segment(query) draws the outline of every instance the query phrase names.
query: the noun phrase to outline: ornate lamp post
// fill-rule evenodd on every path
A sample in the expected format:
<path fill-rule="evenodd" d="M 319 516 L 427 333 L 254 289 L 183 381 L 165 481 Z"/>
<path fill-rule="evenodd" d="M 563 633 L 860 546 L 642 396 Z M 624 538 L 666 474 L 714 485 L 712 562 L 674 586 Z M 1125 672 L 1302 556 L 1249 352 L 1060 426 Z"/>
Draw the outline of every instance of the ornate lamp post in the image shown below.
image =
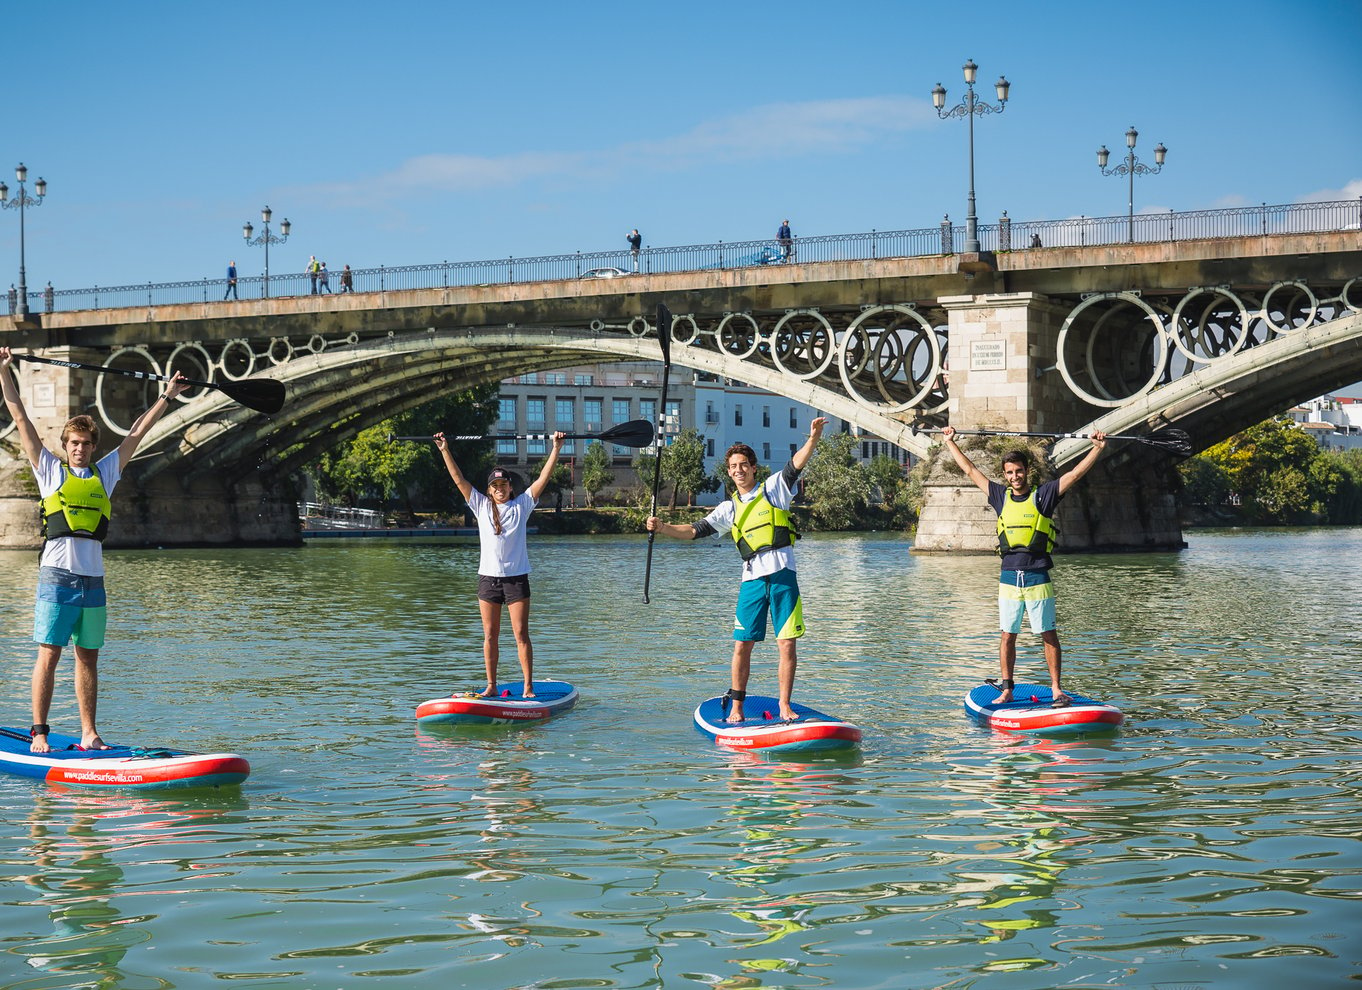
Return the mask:
<path fill-rule="evenodd" d="M 243 225 L 243 236 L 248 246 L 265 246 L 265 258 L 263 288 L 263 297 L 269 297 L 269 244 L 277 244 L 285 242 L 290 234 L 291 222 L 285 218 L 280 226 L 282 236 L 275 236 L 270 231 L 272 212 L 269 206 L 264 206 L 261 213 L 264 230 L 260 236 L 252 239 L 254 228 L 249 221 Z"/>
<path fill-rule="evenodd" d="M 35 184 L 36 198 L 27 195 L 25 185 L 27 174 L 27 167 L 21 163 L 16 168 L 16 176 L 19 183 L 18 195 L 13 201 L 9 201 L 7 185 L 0 181 L 0 206 L 20 209 L 20 263 L 16 315 L 22 320 L 28 316 L 25 262 L 25 227 L 24 212 L 26 207 L 40 205 L 46 196 L 46 181 L 40 177 Z"/>
<path fill-rule="evenodd" d="M 974 87 L 978 66 L 970 59 L 963 66 L 964 78 L 967 84 L 967 93 L 965 101 L 949 110 L 945 110 L 946 90 L 939 82 L 932 91 L 933 104 L 941 119 L 964 116 L 969 122 L 969 193 L 965 252 L 978 253 L 980 248 L 977 232 L 977 219 L 975 199 L 974 152 L 974 117 L 1004 111 L 1011 86 L 1003 76 L 994 84 L 999 102 L 996 106 L 978 99 Z"/>
<path fill-rule="evenodd" d="M 1107 168 L 1110 153 L 1104 144 L 1097 152 L 1098 165 L 1103 175 L 1129 175 L 1128 210 L 1128 241 L 1133 243 L 1133 181 L 1136 174 L 1159 174 L 1165 161 L 1167 149 L 1161 142 L 1154 149 L 1156 166 L 1152 168 L 1138 160 L 1134 152 L 1139 132 L 1132 125 L 1125 135 L 1128 151 L 1125 161 L 1112 168 Z"/>

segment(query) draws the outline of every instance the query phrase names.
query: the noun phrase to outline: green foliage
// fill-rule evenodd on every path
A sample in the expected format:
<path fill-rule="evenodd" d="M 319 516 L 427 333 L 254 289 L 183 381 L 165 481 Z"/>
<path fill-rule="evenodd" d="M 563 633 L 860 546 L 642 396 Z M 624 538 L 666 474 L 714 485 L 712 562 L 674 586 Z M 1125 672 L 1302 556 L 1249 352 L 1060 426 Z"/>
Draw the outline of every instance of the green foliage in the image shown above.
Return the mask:
<path fill-rule="evenodd" d="M 485 434 L 496 418 L 495 397 L 499 386 L 489 385 L 438 398 L 425 405 L 383 421 L 342 442 L 305 469 L 321 499 L 351 505 L 375 501 L 384 506 L 398 500 L 409 512 L 426 511 L 453 513 L 463 505 L 433 444 L 388 443 L 387 435 L 430 435 L 441 430 L 450 434 Z M 455 443 L 453 453 L 458 465 L 473 480 L 489 471 L 494 461 L 491 441 Z"/>
<path fill-rule="evenodd" d="M 687 506 L 693 506 L 696 493 L 715 490 L 704 468 L 705 440 L 695 428 L 686 428 L 680 432 L 666 448 L 663 457 L 663 470 L 666 480 L 672 487 L 670 506 L 675 509 L 678 491 L 685 491 L 687 495 Z"/>
<path fill-rule="evenodd" d="M 1275 417 L 1254 426 L 1213 447 L 1179 467 L 1192 503 L 1212 507 L 1237 499 L 1246 521 L 1267 524 L 1284 524 L 1336 520 L 1335 494 L 1352 486 L 1351 464 L 1323 451 L 1299 425 L 1284 417 Z"/>
<path fill-rule="evenodd" d="M 582 459 L 582 473 L 581 480 L 587 507 L 594 507 L 596 496 L 613 481 L 613 474 L 609 469 L 610 459 L 604 445 L 600 441 L 589 442 Z"/>
<path fill-rule="evenodd" d="M 854 451 L 859 439 L 848 433 L 840 433 L 819 440 L 812 459 L 803 474 L 808 516 L 814 528 L 827 530 L 850 528 L 867 519 L 872 491 L 872 478 L 870 470 L 856 459 Z"/>
<path fill-rule="evenodd" d="M 1328 507 L 1328 521 L 1337 524 L 1354 525 L 1362 522 L 1362 449 L 1352 449 L 1338 452 L 1328 452 L 1325 459 L 1338 473 L 1338 485 Z"/>
<path fill-rule="evenodd" d="M 867 465 L 873 488 L 878 491 L 881 510 L 885 514 L 887 526 L 898 529 L 907 529 L 916 521 L 919 506 L 915 500 L 920 497 L 920 482 L 913 484 L 905 473 L 904 466 L 895 458 L 885 455 L 878 455 Z"/>
<path fill-rule="evenodd" d="M 541 496 L 541 502 L 552 499 L 557 508 L 562 508 L 563 498 L 564 493 L 570 491 L 572 486 L 572 471 L 565 463 L 556 464 L 549 475 Z M 548 460 L 547 455 L 535 463 L 526 484 L 531 483 L 541 475 Z"/>

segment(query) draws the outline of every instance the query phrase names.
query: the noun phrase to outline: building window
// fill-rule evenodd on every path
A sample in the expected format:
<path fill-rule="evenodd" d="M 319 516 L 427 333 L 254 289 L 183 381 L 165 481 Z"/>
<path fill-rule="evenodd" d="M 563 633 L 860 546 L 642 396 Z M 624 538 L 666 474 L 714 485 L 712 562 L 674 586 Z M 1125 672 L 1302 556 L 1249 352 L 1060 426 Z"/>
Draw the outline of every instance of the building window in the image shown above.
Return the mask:
<path fill-rule="evenodd" d="M 498 401 L 498 430 L 502 432 L 514 432 L 516 425 L 516 399 L 512 397 L 500 397 Z"/>
<path fill-rule="evenodd" d="M 630 420 L 630 400 L 626 398 L 614 398 L 612 401 L 612 419 L 615 424 L 621 424 Z"/>
<path fill-rule="evenodd" d="M 576 386 L 590 386 L 594 384 L 593 376 L 586 374 L 574 374 L 573 383 Z"/>
<path fill-rule="evenodd" d="M 518 441 L 514 439 L 498 439 L 496 443 L 496 453 L 500 456 L 513 456 L 517 454 L 518 448 Z"/>
<path fill-rule="evenodd" d="M 708 425 L 716 425 L 719 421 L 718 413 L 715 409 L 712 401 L 707 401 L 706 406 L 705 423 Z"/>
<path fill-rule="evenodd" d="M 762 456 L 763 460 L 769 462 L 771 458 L 771 446 L 769 442 L 763 442 L 762 446 L 763 450 Z"/>
<path fill-rule="evenodd" d="M 599 398 L 584 398 L 583 405 L 584 432 L 593 433 L 603 432 L 603 400 Z"/>
<path fill-rule="evenodd" d="M 551 372 L 544 375 L 546 385 L 553 385 L 562 386 L 567 384 L 567 377 L 566 373 L 560 372 Z"/>
<path fill-rule="evenodd" d="M 665 410 L 668 421 L 669 428 L 673 433 L 678 432 L 682 426 L 681 419 L 680 400 L 669 400 Z"/>
<path fill-rule="evenodd" d="M 789 411 L 789 427 L 792 429 L 798 429 L 797 416 L 797 410 L 792 406 Z"/>
<path fill-rule="evenodd" d="M 763 428 L 770 428 L 771 422 L 770 406 L 764 404 L 762 414 L 762 424 Z"/>
<path fill-rule="evenodd" d="M 657 425 L 657 400 L 653 399 L 639 399 L 640 418 Z"/>
<path fill-rule="evenodd" d="M 560 398 L 555 399 L 555 424 L 558 429 L 568 431 L 575 425 L 575 400 L 571 398 Z"/>
<path fill-rule="evenodd" d="M 526 432 L 543 432 L 546 428 L 546 399 L 542 397 L 526 397 Z"/>
<path fill-rule="evenodd" d="M 524 373 L 519 376 L 518 381 L 522 384 L 537 384 L 537 375 L 534 373 Z"/>
<path fill-rule="evenodd" d="M 706 453 L 708 457 L 714 457 L 716 453 L 715 448 L 715 441 L 713 438 L 709 438 L 706 443 Z"/>
<path fill-rule="evenodd" d="M 741 404 L 735 404 L 734 409 L 734 425 L 740 427 L 743 425 L 742 410 Z"/>

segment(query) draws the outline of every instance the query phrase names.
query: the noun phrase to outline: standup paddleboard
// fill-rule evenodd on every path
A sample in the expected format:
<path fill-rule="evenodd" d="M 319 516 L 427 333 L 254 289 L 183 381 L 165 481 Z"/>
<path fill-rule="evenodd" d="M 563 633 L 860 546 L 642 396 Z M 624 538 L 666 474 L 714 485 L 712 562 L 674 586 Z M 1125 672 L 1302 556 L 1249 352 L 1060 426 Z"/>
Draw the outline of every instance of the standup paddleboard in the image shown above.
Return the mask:
<path fill-rule="evenodd" d="M 861 729 L 853 724 L 797 703 L 791 705 L 799 718 L 789 723 L 778 718 L 779 704 L 776 698 L 748 694 L 744 704 L 745 721 L 735 723 L 726 723 L 722 697 L 711 698 L 701 703 L 694 712 L 694 721 L 697 728 L 712 738 L 716 744 L 735 750 L 786 753 L 828 752 L 852 749 L 858 745 L 862 737 Z"/>
<path fill-rule="evenodd" d="M 47 737 L 53 751 L 40 754 L 30 752 L 31 738 L 27 730 L 0 727 L 0 770 L 11 774 L 76 786 L 154 789 L 225 786 L 242 783 L 251 771 L 246 759 L 231 753 L 201 754 L 158 747 L 115 746 L 105 750 L 86 750 L 79 748 L 80 738 L 53 733 Z"/>
<path fill-rule="evenodd" d="M 968 714 L 993 728 L 1042 736 L 1065 736 L 1114 732 L 1124 721 L 1124 714 L 1114 706 L 1068 691 L 1071 705 L 1060 708 L 1051 707 L 1053 696 L 1050 687 L 1026 683 L 1015 683 L 1013 690 L 1013 701 L 1002 705 L 993 704 L 1000 688 L 986 683 L 976 687 L 967 693 L 964 704 Z"/>
<path fill-rule="evenodd" d="M 519 724 L 542 721 L 568 710 L 576 704 L 579 696 L 575 687 L 567 682 L 547 680 L 533 682 L 535 698 L 522 698 L 523 681 L 500 683 L 495 697 L 486 697 L 467 694 L 429 700 L 419 705 L 416 711 L 417 724 L 427 725 L 440 724 Z"/>

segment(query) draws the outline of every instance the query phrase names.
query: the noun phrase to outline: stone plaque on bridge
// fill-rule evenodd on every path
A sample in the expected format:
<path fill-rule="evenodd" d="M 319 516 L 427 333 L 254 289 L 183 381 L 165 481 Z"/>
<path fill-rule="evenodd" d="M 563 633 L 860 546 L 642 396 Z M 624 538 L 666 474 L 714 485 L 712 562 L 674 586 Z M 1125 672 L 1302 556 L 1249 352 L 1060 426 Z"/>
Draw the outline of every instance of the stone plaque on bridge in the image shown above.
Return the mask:
<path fill-rule="evenodd" d="M 1003 370 L 1007 369 L 1005 342 L 1001 340 L 978 340 L 970 342 L 970 371 Z"/>
<path fill-rule="evenodd" d="M 55 385 L 50 382 L 38 382 L 33 384 L 32 393 L 32 408 L 37 409 L 50 409 L 56 406 L 55 394 Z"/>

